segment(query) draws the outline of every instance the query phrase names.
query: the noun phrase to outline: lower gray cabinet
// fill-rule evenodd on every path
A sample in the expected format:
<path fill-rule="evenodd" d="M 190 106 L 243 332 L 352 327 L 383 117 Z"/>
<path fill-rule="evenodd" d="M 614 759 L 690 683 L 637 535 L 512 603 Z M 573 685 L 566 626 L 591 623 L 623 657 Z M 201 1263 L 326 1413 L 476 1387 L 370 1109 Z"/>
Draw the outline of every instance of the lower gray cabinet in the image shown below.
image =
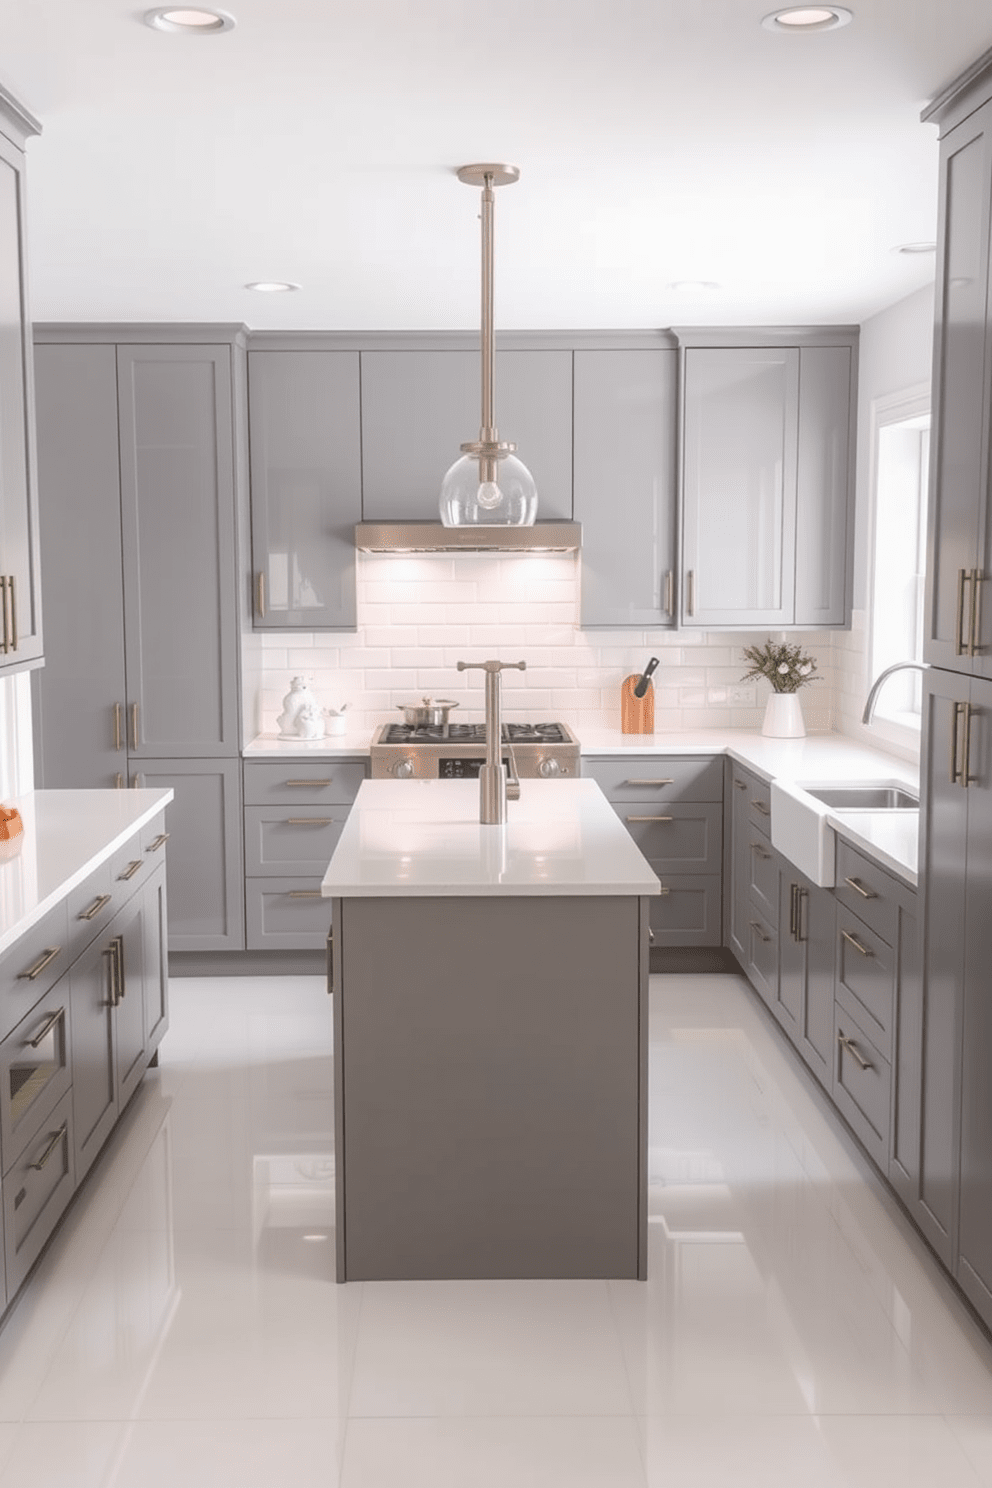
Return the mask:
<path fill-rule="evenodd" d="M 76 1181 L 74 1168 L 72 1094 L 68 1092 L 33 1138 L 29 1141 L 3 1177 L 2 1198 L 7 1301 L 11 1301 L 43 1247 L 72 1196 Z"/>
<path fill-rule="evenodd" d="M 251 878 L 246 880 L 246 914 L 248 947 L 252 950 L 324 950 L 331 923 L 331 901 L 321 896 L 320 885 L 323 873 L 317 878 L 295 877 Z"/>

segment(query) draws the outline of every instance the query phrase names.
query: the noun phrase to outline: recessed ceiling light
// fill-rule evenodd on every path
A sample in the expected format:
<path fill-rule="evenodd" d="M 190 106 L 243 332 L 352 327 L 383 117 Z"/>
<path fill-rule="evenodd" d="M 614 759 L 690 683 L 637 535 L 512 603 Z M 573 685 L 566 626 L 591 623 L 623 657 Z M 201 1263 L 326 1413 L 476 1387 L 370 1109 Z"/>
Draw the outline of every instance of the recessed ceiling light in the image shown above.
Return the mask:
<path fill-rule="evenodd" d="M 212 34 L 233 29 L 236 24 L 234 18 L 225 12 L 198 8 L 167 8 L 154 9 L 145 13 L 144 22 L 152 28 L 167 32 L 193 34 Z"/>
<path fill-rule="evenodd" d="M 301 289 L 301 284 L 290 282 L 266 281 L 245 283 L 245 288 L 252 291 L 264 293 L 292 292 Z"/>
<path fill-rule="evenodd" d="M 796 33 L 837 29 L 850 23 L 854 14 L 844 6 L 822 6 L 788 7 L 768 14 L 762 20 L 762 24 L 766 29 Z"/>
<path fill-rule="evenodd" d="M 719 284 L 714 281 L 690 280 L 672 281 L 667 288 L 680 292 L 714 291 L 720 288 Z"/>
<path fill-rule="evenodd" d="M 919 242 L 911 242 L 895 246 L 894 251 L 902 254 L 911 255 L 921 255 L 934 253 L 936 250 L 936 243 L 931 241 L 921 241 Z"/>

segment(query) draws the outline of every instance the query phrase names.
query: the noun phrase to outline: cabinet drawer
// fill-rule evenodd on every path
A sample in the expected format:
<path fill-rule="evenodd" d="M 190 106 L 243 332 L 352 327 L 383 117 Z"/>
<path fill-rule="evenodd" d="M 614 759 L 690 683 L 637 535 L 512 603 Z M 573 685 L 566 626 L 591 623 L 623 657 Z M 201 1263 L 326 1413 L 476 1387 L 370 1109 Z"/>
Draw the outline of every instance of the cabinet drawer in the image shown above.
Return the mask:
<path fill-rule="evenodd" d="M 835 1103 L 869 1153 L 883 1171 L 887 1169 L 890 1140 L 890 1111 L 891 1073 L 889 1064 L 858 1022 L 838 1002 L 835 1006 L 835 1041 L 833 1095 Z"/>
<path fill-rule="evenodd" d="M 779 877 L 779 860 L 771 848 L 769 840 L 755 824 L 749 822 L 747 840 L 745 869 L 747 878 L 749 900 L 768 924 L 774 928 L 778 925 Z"/>
<path fill-rule="evenodd" d="M 746 973 L 760 995 L 770 1006 L 774 1006 L 777 999 L 778 969 L 778 938 L 772 927 L 759 915 L 750 913 L 746 928 Z"/>
<path fill-rule="evenodd" d="M 296 811 L 289 807 L 249 807 L 245 809 L 245 862 L 247 875 L 317 875 L 322 878 L 342 832 L 350 807 L 342 806 L 321 811 L 308 808 Z"/>
<path fill-rule="evenodd" d="M 611 802 L 663 802 L 679 800 L 703 802 L 723 802 L 723 758 L 644 756 L 618 760 L 614 758 L 582 758 L 582 775 L 595 779 Z"/>
<path fill-rule="evenodd" d="M 839 903 L 852 912 L 890 946 L 895 943 L 900 890 L 898 884 L 869 858 L 838 837 L 836 844 L 836 878 L 835 895 Z"/>
<path fill-rule="evenodd" d="M 62 978 L 0 1045 L 0 1148 L 3 1172 L 7 1172 L 40 1125 L 71 1087 L 70 1059 L 69 978 Z"/>
<path fill-rule="evenodd" d="M 244 804 L 263 806 L 277 804 L 295 805 L 336 803 L 349 804 L 353 801 L 363 780 L 368 776 L 367 761 L 361 760 L 293 760 L 259 763 L 246 761 L 244 765 Z"/>
<path fill-rule="evenodd" d="M 857 1019 L 886 1059 L 891 1057 L 895 967 L 895 953 L 881 938 L 854 916 L 839 907 L 837 919 L 836 962 L 836 996 L 849 1013 Z"/>
<path fill-rule="evenodd" d="M 656 873 L 700 873 L 719 874 L 722 862 L 722 807 L 718 804 L 692 804 L 674 803 L 660 807 L 648 804 L 620 803 L 614 807 L 641 852 L 649 859 Z"/>
<path fill-rule="evenodd" d="M 6 1276 L 8 1299 L 12 1298 L 40 1253 L 72 1195 L 74 1183 L 72 1156 L 73 1144 L 71 1092 L 67 1092 L 4 1178 L 2 1186 Z"/>
<path fill-rule="evenodd" d="M 735 815 L 740 811 L 740 801 L 744 802 L 743 817 L 764 834 L 766 838 L 770 836 L 770 818 L 771 814 L 770 793 L 770 783 L 762 780 L 743 768 L 735 764 L 731 771 L 731 789 L 733 794 Z"/>
<path fill-rule="evenodd" d="M 74 960 L 109 922 L 124 899 L 124 885 L 116 884 L 112 876 L 112 862 L 108 861 L 100 866 L 79 886 L 67 896 L 68 930 L 68 943 L 67 964 Z M 136 835 L 132 845 L 136 850 L 138 841 Z"/>
<path fill-rule="evenodd" d="M 5 1037 L 42 997 L 69 966 L 67 906 L 63 900 L 0 957 L 0 1038 Z"/>
<path fill-rule="evenodd" d="M 719 876 L 690 875 L 684 876 L 664 874 L 663 894 L 649 898 L 649 921 L 654 947 L 671 946 L 715 946 L 721 944 L 722 916 L 721 880 Z M 660 875 L 662 869 L 653 861 L 650 866 Z"/>
<path fill-rule="evenodd" d="M 252 950 L 324 950 L 331 922 L 331 900 L 320 895 L 320 877 L 278 878 L 255 878 L 246 880 L 246 905 L 247 949 Z"/>

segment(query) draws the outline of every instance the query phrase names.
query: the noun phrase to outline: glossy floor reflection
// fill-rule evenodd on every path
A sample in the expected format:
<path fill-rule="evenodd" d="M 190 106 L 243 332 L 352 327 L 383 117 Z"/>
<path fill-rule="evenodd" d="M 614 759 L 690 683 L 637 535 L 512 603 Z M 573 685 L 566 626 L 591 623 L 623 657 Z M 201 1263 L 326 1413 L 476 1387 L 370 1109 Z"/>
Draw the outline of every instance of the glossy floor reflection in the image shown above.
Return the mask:
<path fill-rule="evenodd" d="M 334 1212 L 330 1003 L 318 978 L 174 980 L 172 1030 L 125 1119 L 0 1335 L 0 1481 L 46 1488 L 310 1488 L 670 1488 L 839 1488 L 992 1485 L 992 1353 L 745 990 L 734 977 L 654 977 L 651 982 L 649 1282 L 333 1283 Z"/>

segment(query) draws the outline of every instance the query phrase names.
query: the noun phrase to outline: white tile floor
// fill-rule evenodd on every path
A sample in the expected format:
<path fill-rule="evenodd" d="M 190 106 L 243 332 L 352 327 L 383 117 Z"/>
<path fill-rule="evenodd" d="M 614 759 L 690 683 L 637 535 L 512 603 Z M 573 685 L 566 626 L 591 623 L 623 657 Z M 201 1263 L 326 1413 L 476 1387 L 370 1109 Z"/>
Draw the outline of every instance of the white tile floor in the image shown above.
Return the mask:
<path fill-rule="evenodd" d="M 158 1072 L 150 1072 L 112 1143 L 0 1335 L 0 1482 L 43 1488 L 578 1488 L 838 1488 L 992 1485 L 992 1354 L 814 1095 L 740 982 L 726 976 L 652 979 L 649 1281 L 334 1284 L 330 1005 L 319 979 L 173 981 L 173 1019 Z"/>

